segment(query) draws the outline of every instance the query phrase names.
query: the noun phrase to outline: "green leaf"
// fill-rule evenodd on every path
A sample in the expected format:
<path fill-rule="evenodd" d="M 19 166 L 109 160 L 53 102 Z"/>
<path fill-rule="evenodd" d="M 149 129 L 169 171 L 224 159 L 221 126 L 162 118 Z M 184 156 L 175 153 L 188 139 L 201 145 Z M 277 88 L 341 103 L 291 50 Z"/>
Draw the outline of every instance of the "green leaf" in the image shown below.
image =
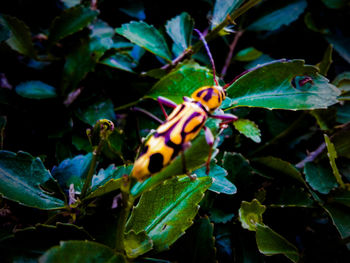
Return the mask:
<path fill-rule="evenodd" d="M 92 181 L 92 190 L 90 194 L 85 198 L 87 199 L 94 198 L 102 196 L 116 190 L 120 188 L 123 181 L 123 175 L 129 175 L 132 169 L 132 165 L 126 166 L 121 166 L 115 167 L 112 163 L 106 170 L 102 169 L 99 170 L 98 174 L 93 176 Z"/>
<path fill-rule="evenodd" d="M 277 207 L 281 208 L 288 207 L 313 207 L 313 205 L 314 201 L 312 199 L 310 194 L 302 188 L 294 186 L 281 187 L 283 188 L 277 190 L 277 193 L 272 193 L 270 194 L 274 197 L 269 206 L 272 207 Z M 267 194 L 270 195 L 269 191 Z"/>
<path fill-rule="evenodd" d="M 129 258 L 135 258 L 151 250 L 153 246 L 153 243 L 149 236 L 147 235 L 145 231 L 141 231 L 137 235 L 134 230 L 130 230 L 125 236 L 124 243 L 126 253 Z"/>
<path fill-rule="evenodd" d="M 236 186 L 229 181 L 229 180 L 225 178 L 227 175 L 227 173 L 225 169 L 214 163 L 210 163 L 210 171 L 208 175 L 206 173 L 206 167 L 203 167 L 196 170 L 193 172 L 198 176 L 196 177 L 201 177 L 210 176 L 212 179 L 212 184 L 209 189 L 210 190 L 217 193 L 232 194 L 236 194 L 237 190 Z"/>
<path fill-rule="evenodd" d="M 52 45 L 64 38 L 81 30 L 92 22 L 96 18 L 99 13 L 97 10 L 93 10 L 89 8 L 80 5 L 64 10 L 61 15 L 56 17 L 53 21 L 50 28 L 48 39 L 50 45 Z"/>
<path fill-rule="evenodd" d="M 350 158 L 350 142 L 349 138 L 350 134 L 350 125 L 346 125 L 342 130 L 338 132 L 332 137 L 332 141 L 334 144 L 337 151 L 337 153 L 339 157 L 343 157 Z"/>
<path fill-rule="evenodd" d="M 256 231 L 258 226 L 258 225 L 263 223 L 262 215 L 265 211 L 266 210 L 266 206 L 260 204 L 260 203 L 257 199 L 253 199 L 252 202 L 242 201 L 241 206 L 239 210 L 239 219 L 241 223 L 243 228 L 252 231 Z"/>
<path fill-rule="evenodd" d="M 133 70 L 137 65 L 134 60 L 130 57 L 126 55 L 119 53 L 117 53 L 113 55 L 103 59 L 98 62 L 100 63 L 110 67 L 120 69 L 129 72 L 134 72 Z"/>
<path fill-rule="evenodd" d="M 136 1 L 128 3 L 123 3 L 123 8 L 119 8 L 119 10 L 128 15 L 139 20 L 145 20 L 146 18 L 146 16 L 144 10 L 144 5 L 142 1 Z"/>
<path fill-rule="evenodd" d="M 191 39 L 194 25 L 194 21 L 193 20 L 188 13 L 184 12 L 170 20 L 168 20 L 165 27 L 168 34 L 172 39 L 174 42 L 175 47 L 179 52 L 180 53 L 187 49 L 191 44 Z"/>
<path fill-rule="evenodd" d="M 114 120 L 115 118 L 114 107 L 113 102 L 109 99 L 89 105 L 87 108 L 82 109 L 78 109 L 76 112 L 77 117 L 82 121 L 92 126 L 100 119 L 105 119 Z"/>
<path fill-rule="evenodd" d="M 332 58 L 333 46 L 331 45 L 329 45 L 326 50 L 323 57 L 322 61 L 316 65 L 319 69 L 320 74 L 327 76 L 327 73 L 333 61 Z"/>
<path fill-rule="evenodd" d="M 154 54 L 160 57 L 165 59 L 170 62 L 171 60 L 171 55 L 166 42 L 163 36 L 157 29 L 150 25 L 142 21 L 139 22 L 133 21 L 127 24 L 123 24 L 121 28 L 116 28 L 116 32 L 129 40 L 133 43 L 140 46 Z"/>
<path fill-rule="evenodd" d="M 288 3 L 283 7 L 261 17 L 247 27 L 247 30 L 257 31 L 261 31 L 270 30 L 268 31 L 276 30 L 284 25 L 288 25 L 294 21 L 298 19 L 298 18 L 304 11 L 307 6 L 307 2 L 304 0 L 293 1 Z"/>
<path fill-rule="evenodd" d="M 262 52 L 258 50 L 253 47 L 249 47 L 239 51 L 239 52 L 232 58 L 237 61 L 247 62 L 252 61 L 257 59 L 263 55 L 263 53 Z"/>
<path fill-rule="evenodd" d="M 70 8 L 79 4 L 80 4 L 81 0 L 61 0 L 61 2 L 66 6 L 64 7 Z"/>
<path fill-rule="evenodd" d="M 329 33 L 329 30 L 327 28 L 323 28 L 317 25 L 313 18 L 311 13 L 309 12 L 307 12 L 304 17 L 304 22 L 308 29 L 309 29 L 315 32 L 324 34 Z"/>
<path fill-rule="evenodd" d="M 45 99 L 57 97 L 57 94 L 55 88 L 51 86 L 40 81 L 27 81 L 21 83 L 17 86 L 16 87 L 16 93 L 21 96 L 26 98 L 35 99 Z"/>
<path fill-rule="evenodd" d="M 154 85 L 150 91 L 146 94 L 145 98 L 151 98 L 156 99 L 160 96 L 165 97 L 177 103 L 183 103 L 183 96 L 189 96 L 197 89 L 201 87 L 214 84 L 213 76 L 210 74 L 208 68 L 202 67 L 195 63 L 192 64 L 186 64 L 182 66 L 178 69 L 172 72 L 164 77 Z"/>
<path fill-rule="evenodd" d="M 14 50 L 22 54 L 31 58 L 36 58 L 36 52 L 33 45 L 31 33 L 29 27 L 22 21 L 14 17 L 7 15 L 3 15 L 4 22 L 8 29 L 11 33 L 10 38 L 6 40 L 6 43 Z"/>
<path fill-rule="evenodd" d="M 242 0 L 216 0 L 215 3 L 212 20 L 211 21 L 211 29 L 215 28 L 217 26 L 223 22 L 227 17 L 230 14 L 241 5 L 244 1 Z"/>
<path fill-rule="evenodd" d="M 57 166 L 53 167 L 51 172 L 54 178 L 58 181 L 62 188 L 69 189 L 70 185 L 73 184 L 76 191 L 80 192 L 82 188 L 84 183 L 84 179 L 85 179 L 88 173 L 92 159 L 92 153 L 89 153 L 85 155 L 78 155 L 71 159 L 66 159 Z"/>
<path fill-rule="evenodd" d="M 332 84 L 333 84 L 339 88 L 342 92 L 345 92 L 350 91 L 350 72 L 344 72 L 340 74 L 333 80 Z"/>
<path fill-rule="evenodd" d="M 211 186 L 211 177 L 202 177 L 192 181 L 188 176 L 183 176 L 177 178 L 171 179 L 156 187 L 152 190 L 144 193 L 141 197 L 139 202 L 132 212 L 131 216 L 127 224 L 127 231 L 132 229 L 137 233 L 144 230 L 153 241 L 154 248 L 158 251 L 166 249 L 180 237 L 188 227 L 192 224 L 192 220 L 198 211 L 198 203 L 203 197 L 203 192 Z"/>
<path fill-rule="evenodd" d="M 256 124 L 254 122 L 247 119 L 239 119 L 233 123 L 235 128 L 242 134 L 246 136 L 248 138 L 252 139 L 254 142 L 258 143 L 262 142 L 261 141 L 260 135 L 261 136 L 260 130 Z"/>
<path fill-rule="evenodd" d="M 277 233 L 267 226 L 259 224 L 258 223 L 256 233 L 256 240 L 259 251 L 265 255 L 269 256 L 278 254 L 282 254 L 294 262 L 298 262 L 299 258 L 299 254 L 297 248 L 283 237 Z"/>
<path fill-rule="evenodd" d="M 335 160 L 337 157 L 337 153 L 333 143 L 332 143 L 329 138 L 325 133 L 324 136 L 327 148 L 328 153 L 327 154 L 329 158 L 330 164 L 332 168 L 335 178 L 340 187 L 345 187 L 345 185 L 340 174 L 336 164 Z"/>
<path fill-rule="evenodd" d="M 333 129 L 333 128 L 335 124 L 336 114 L 337 114 L 336 109 L 332 108 L 328 108 L 330 109 L 321 109 L 313 110 L 309 113 L 316 119 L 318 126 L 319 124 L 320 129 L 325 131 Z"/>
<path fill-rule="evenodd" d="M 334 188 L 338 186 L 338 185 L 330 167 L 319 164 L 316 164 L 309 162 L 307 163 L 306 163 L 304 168 L 304 172 L 306 176 L 305 178 L 306 180 L 313 189 L 323 194 L 327 194 Z"/>
<path fill-rule="evenodd" d="M 331 201 L 334 202 L 345 205 L 345 206 L 350 207 L 350 190 L 346 189 L 336 189 L 336 190 L 332 192 L 332 196 L 330 198 Z"/>
<path fill-rule="evenodd" d="M 4 151 L 0 151 L 0 192 L 2 196 L 13 201 L 18 202 L 23 205 L 43 209 L 55 209 L 64 207 L 64 202 L 61 200 L 55 197 L 50 193 L 44 190 L 45 184 L 53 181 L 52 177 L 39 158 L 35 158 L 29 154 L 24 152 L 19 152 L 16 154 L 12 152 Z"/>
<path fill-rule="evenodd" d="M 279 158 L 269 156 L 265 157 L 261 157 L 253 159 L 254 164 L 258 164 L 260 168 L 261 167 L 264 167 L 275 171 L 282 175 L 286 175 L 304 184 L 304 180 L 300 172 L 291 164 L 290 163 Z"/>
<path fill-rule="evenodd" d="M 350 208 L 348 207 L 338 205 L 334 204 L 328 204 L 324 206 L 324 207 L 326 211 L 330 216 L 332 220 L 333 223 L 337 229 L 340 234 L 341 238 L 348 238 L 350 235 Z"/>
<path fill-rule="evenodd" d="M 182 159 L 180 155 L 166 167 L 158 173 L 153 175 L 149 178 L 142 182 L 138 182 L 132 187 L 131 191 L 131 195 L 136 197 L 146 190 L 173 176 L 178 175 L 184 175 Z M 203 165 L 207 160 L 210 148 L 207 143 L 205 137 L 204 133 L 202 130 L 199 135 L 191 142 L 191 146 L 184 152 L 187 171 L 191 172 Z M 207 121 L 206 126 L 211 129 L 214 136 L 216 136 L 218 132 L 218 125 L 219 121 L 211 119 Z"/>
<path fill-rule="evenodd" d="M 323 3 L 329 8 L 334 9 L 338 9 L 344 7 L 349 4 L 348 0 L 322 0 Z"/>
<path fill-rule="evenodd" d="M 290 61 L 277 61 L 257 68 L 245 74 L 235 81 L 231 86 L 227 88 L 227 96 L 232 99 L 230 108 L 239 106 L 262 107 L 272 109 L 278 109 L 301 110 L 308 109 L 325 108 L 338 102 L 337 97 L 340 93 L 338 89 L 329 83 L 327 79 L 317 73 L 317 68 L 310 66 L 304 65 L 304 61 L 300 60 L 292 60 Z"/>
<path fill-rule="evenodd" d="M 3 41 L 7 40 L 10 36 L 11 32 L 9 28 L 7 27 L 5 22 L 1 16 L 0 17 L 0 44 Z"/>
<path fill-rule="evenodd" d="M 350 50 L 349 45 L 350 47 L 350 38 L 348 37 L 344 37 L 333 35 L 328 35 L 327 37 L 326 35 L 326 40 L 331 44 L 332 44 L 334 48 L 340 56 L 344 59 L 349 63 L 350 63 Z"/>
<path fill-rule="evenodd" d="M 118 263 L 122 263 L 127 262 L 121 254 L 117 254 L 114 250 L 104 245 L 95 242 L 87 241 L 67 241 L 65 242 L 61 242 L 59 246 L 55 246 L 50 249 L 43 255 L 39 259 L 39 263 L 61 263 L 63 259 L 64 263 L 78 263 L 82 262 L 89 263 L 99 262 Z"/>

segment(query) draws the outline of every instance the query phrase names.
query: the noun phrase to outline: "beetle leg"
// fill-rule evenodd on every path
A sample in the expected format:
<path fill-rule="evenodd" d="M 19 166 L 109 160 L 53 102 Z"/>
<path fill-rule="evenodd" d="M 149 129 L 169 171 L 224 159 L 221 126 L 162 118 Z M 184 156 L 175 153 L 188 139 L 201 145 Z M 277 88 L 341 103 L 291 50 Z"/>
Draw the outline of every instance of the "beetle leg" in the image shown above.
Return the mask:
<path fill-rule="evenodd" d="M 209 149 L 208 160 L 207 158 L 206 165 L 206 174 L 209 174 L 210 168 L 210 163 L 212 152 L 212 147 L 214 143 L 214 137 L 210 129 L 205 126 L 203 127 L 204 129 L 206 141 L 210 148 Z"/>
<path fill-rule="evenodd" d="M 232 114 L 220 114 L 216 115 L 210 115 L 209 117 L 222 120 L 222 122 L 220 124 L 220 128 L 222 128 L 226 126 L 226 124 L 236 121 L 238 118 L 238 117 Z"/>
<path fill-rule="evenodd" d="M 158 102 L 165 117 L 166 118 L 168 118 L 168 116 L 163 106 L 164 105 L 172 108 L 176 108 L 177 104 L 166 98 L 159 96 L 157 99 Z"/>

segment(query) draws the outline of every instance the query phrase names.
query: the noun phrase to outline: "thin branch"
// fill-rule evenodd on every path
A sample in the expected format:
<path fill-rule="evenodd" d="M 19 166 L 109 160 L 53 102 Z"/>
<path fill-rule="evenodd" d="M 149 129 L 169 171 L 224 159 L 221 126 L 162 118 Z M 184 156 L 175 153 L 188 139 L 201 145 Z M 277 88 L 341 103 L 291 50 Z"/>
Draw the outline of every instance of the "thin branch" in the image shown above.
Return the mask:
<path fill-rule="evenodd" d="M 230 66 L 233 54 L 234 51 L 240 37 L 242 36 L 243 32 L 244 31 L 237 31 L 233 40 L 233 41 L 229 47 L 229 52 L 225 61 L 225 63 L 222 69 L 221 74 L 221 78 L 225 78 L 224 77 L 226 74 L 228 67 Z"/>
<path fill-rule="evenodd" d="M 300 169 L 304 167 L 306 163 L 311 162 L 316 159 L 319 154 L 321 154 L 326 147 L 326 143 L 324 141 L 316 150 L 312 152 L 304 159 L 295 165 L 296 167 Z"/>

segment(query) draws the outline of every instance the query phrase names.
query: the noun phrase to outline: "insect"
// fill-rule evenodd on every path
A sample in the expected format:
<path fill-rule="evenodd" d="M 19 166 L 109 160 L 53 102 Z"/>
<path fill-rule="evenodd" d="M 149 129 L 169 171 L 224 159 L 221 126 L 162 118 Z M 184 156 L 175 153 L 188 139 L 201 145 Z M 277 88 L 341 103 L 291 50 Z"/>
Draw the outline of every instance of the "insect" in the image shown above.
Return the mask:
<path fill-rule="evenodd" d="M 167 120 L 161 124 L 153 135 L 149 138 L 139 156 L 135 162 L 131 175 L 139 181 L 143 181 L 155 173 L 159 172 L 180 154 L 182 155 L 184 170 L 186 170 L 183 151 L 190 147 L 191 142 L 199 133 L 204 128 L 206 141 L 210 147 L 209 155 L 206 164 L 208 174 L 209 172 L 209 165 L 211 157 L 211 152 L 214 141 L 214 137 L 209 128 L 205 127 L 205 123 L 208 118 L 222 119 L 220 126 L 222 127 L 231 122 L 237 120 L 237 117 L 231 114 L 214 114 L 215 110 L 219 108 L 226 96 L 225 90 L 231 83 L 227 84 L 223 87 L 220 86 L 215 76 L 215 67 L 213 59 L 203 36 L 196 28 L 195 30 L 200 36 L 206 49 L 212 64 L 215 85 L 201 87 L 192 93 L 191 98 L 183 97 L 184 102 L 178 105 L 171 101 L 162 97 L 158 97 L 158 101 Z M 174 109 L 168 117 L 163 105 L 173 108 Z"/>

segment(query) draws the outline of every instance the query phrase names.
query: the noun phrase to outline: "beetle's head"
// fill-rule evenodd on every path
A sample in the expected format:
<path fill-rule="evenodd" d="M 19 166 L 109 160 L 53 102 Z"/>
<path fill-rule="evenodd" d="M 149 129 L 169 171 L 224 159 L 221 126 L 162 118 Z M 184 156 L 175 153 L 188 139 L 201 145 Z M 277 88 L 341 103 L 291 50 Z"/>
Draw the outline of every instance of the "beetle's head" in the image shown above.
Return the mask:
<path fill-rule="evenodd" d="M 193 92 L 191 96 L 193 100 L 199 102 L 210 112 L 212 112 L 216 110 L 222 103 L 226 96 L 225 90 L 220 86 L 205 86 L 203 87 L 198 89 L 194 92 Z"/>

